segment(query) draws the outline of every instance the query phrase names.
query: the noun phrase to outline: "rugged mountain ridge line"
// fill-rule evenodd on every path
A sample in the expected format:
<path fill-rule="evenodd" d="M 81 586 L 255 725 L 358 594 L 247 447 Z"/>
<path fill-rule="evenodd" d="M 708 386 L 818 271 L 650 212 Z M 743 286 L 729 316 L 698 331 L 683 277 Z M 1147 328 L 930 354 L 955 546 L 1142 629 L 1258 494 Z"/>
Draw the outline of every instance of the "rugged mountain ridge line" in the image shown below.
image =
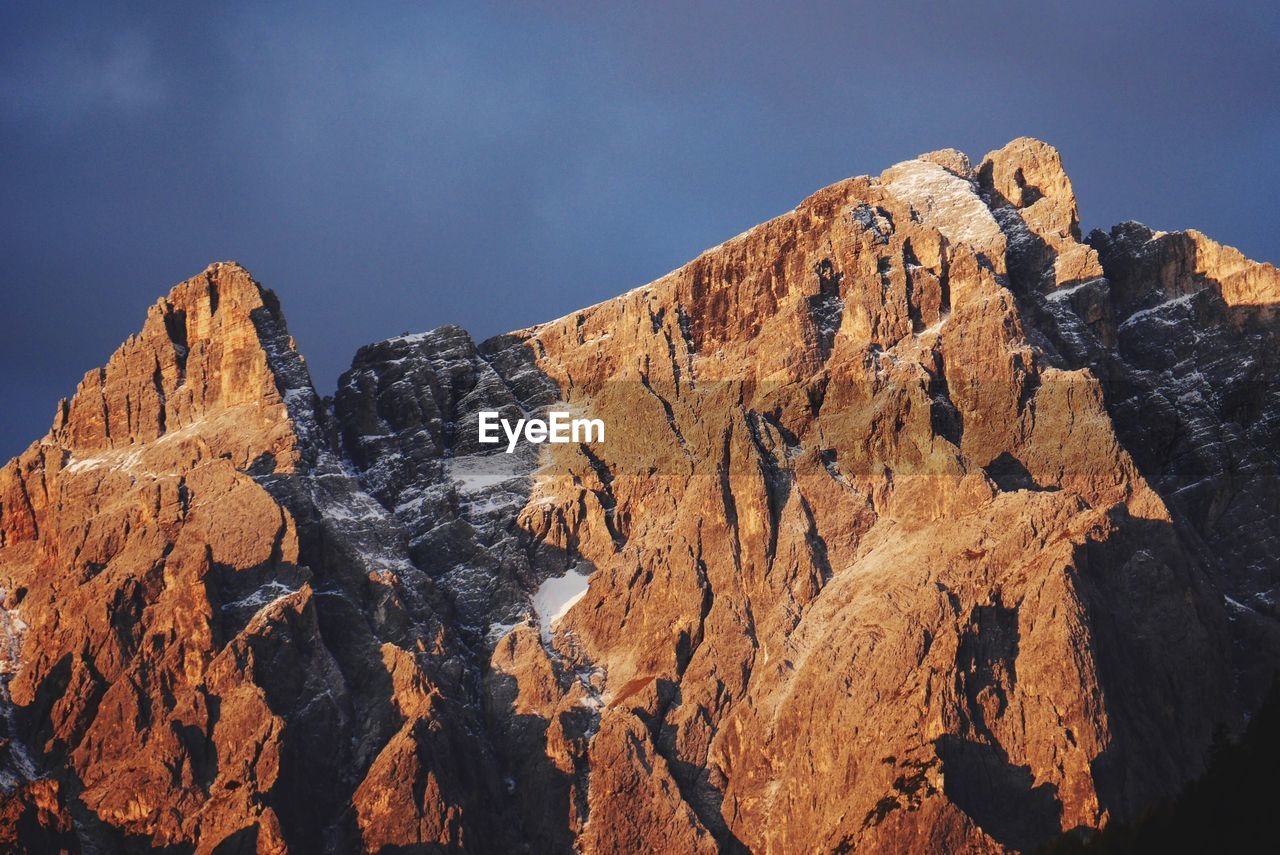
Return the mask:
<path fill-rule="evenodd" d="M 1274 361 L 1280 274 L 1194 232 L 1160 234 L 1130 223 L 1082 240 L 1075 197 L 1056 151 L 1024 138 L 972 165 L 950 150 L 837 184 L 645 287 L 550 323 L 477 344 L 453 326 L 361 348 L 331 403 L 317 397 L 273 296 L 235 264 L 214 265 L 152 308 L 144 328 L 60 406 L 51 432 L 0 471 L 0 579 L 8 609 L 1 834 L 28 850 L 176 847 L 198 851 L 340 851 L 453 846 L 475 851 L 998 851 L 1030 849 L 1062 832 L 1131 817 L 1197 773 L 1215 726 L 1235 726 L 1256 706 L 1280 659 L 1275 600 L 1280 408 Z M 533 414 L 553 405 L 605 418 L 611 442 L 494 455 L 474 441 L 478 411 Z"/>

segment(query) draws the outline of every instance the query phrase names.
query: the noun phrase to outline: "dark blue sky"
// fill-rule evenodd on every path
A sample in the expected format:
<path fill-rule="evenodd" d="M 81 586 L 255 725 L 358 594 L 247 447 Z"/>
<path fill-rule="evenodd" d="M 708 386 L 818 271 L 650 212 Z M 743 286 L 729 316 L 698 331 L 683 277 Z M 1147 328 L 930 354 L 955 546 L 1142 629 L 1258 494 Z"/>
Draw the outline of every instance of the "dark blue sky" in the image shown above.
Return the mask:
<path fill-rule="evenodd" d="M 420 3 L 4 3 L 0 18 L 0 459 L 46 431 L 56 402 L 142 323 L 148 304 L 213 260 L 238 259 L 281 296 L 292 330 L 325 392 L 360 344 L 405 331 L 459 322 L 479 337 L 545 320 L 651 280 L 718 242 L 782 211 L 825 184 L 937 148 L 955 146 L 976 157 L 1018 135 L 1038 135 L 1059 147 L 1074 181 L 1087 228 L 1133 217 L 1159 228 L 1197 227 L 1261 260 L 1280 261 L 1280 15 L 1274 3 L 635 3 Z"/>

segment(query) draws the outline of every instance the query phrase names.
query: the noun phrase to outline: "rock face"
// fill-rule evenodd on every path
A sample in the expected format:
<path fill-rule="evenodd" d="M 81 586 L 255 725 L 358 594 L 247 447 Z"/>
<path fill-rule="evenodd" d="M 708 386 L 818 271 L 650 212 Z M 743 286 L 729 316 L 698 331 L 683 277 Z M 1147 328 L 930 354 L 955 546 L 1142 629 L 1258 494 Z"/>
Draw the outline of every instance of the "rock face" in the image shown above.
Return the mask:
<path fill-rule="evenodd" d="M 0 587 L 4 587 L 0 839 L 16 850 L 245 852 L 1028 851 L 1058 834 L 1135 816 L 1199 772 L 1215 728 L 1236 726 L 1255 708 L 1280 663 L 1277 325 L 1280 273 L 1194 232 L 1161 234 L 1129 222 L 1082 240 L 1076 201 L 1057 151 L 1024 138 L 972 165 L 962 153 L 942 151 L 830 187 L 652 284 L 556 321 L 479 343 L 452 326 L 361 348 L 331 402 L 316 395 L 273 296 L 234 264 L 216 264 L 153 306 L 142 329 L 59 406 L 51 432 L 0 472 Z M 551 407 L 604 420 L 608 441 L 498 450 L 475 441 L 480 411 L 533 416 Z"/>

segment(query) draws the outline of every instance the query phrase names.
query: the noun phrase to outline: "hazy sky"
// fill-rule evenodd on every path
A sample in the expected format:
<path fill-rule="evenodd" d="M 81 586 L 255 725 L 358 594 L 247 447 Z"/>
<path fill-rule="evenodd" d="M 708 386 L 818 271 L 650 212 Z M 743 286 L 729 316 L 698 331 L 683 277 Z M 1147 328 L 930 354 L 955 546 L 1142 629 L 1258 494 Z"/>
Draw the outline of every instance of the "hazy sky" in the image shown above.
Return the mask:
<path fill-rule="evenodd" d="M 148 304 L 214 260 L 237 259 L 277 293 L 321 392 L 330 392 L 359 344 L 455 322 L 479 337 L 553 318 L 655 278 L 729 236 L 787 209 L 825 184 L 941 147 L 959 147 L 975 158 L 1021 134 L 1040 136 L 1061 149 L 1089 228 L 1135 218 L 1159 228 L 1197 227 L 1261 260 L 1280 261 L 1280 14 L 1275 3 L 727 3 L 467 3 L 95 3 L 6 2 L 0 13 L 0 459 L 46 432 L 56 402 L 143 322 Z"/>

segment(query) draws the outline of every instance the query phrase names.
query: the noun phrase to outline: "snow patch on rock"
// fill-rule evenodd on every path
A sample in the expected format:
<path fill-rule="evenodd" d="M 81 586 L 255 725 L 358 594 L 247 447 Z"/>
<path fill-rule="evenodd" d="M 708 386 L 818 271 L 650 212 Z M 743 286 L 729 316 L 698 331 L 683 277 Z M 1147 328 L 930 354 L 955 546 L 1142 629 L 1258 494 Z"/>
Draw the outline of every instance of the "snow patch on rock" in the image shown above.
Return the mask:
<path fill-rule="evenodd" d="M 586 594 L 589 586 L 589 576 L 571 570 L 562 576 L 549 578 L 540 585 L 533 598 L 533 606 L 539 616 L 541 632 L 545 640 L 550 638 L 555 624 Z"/>

